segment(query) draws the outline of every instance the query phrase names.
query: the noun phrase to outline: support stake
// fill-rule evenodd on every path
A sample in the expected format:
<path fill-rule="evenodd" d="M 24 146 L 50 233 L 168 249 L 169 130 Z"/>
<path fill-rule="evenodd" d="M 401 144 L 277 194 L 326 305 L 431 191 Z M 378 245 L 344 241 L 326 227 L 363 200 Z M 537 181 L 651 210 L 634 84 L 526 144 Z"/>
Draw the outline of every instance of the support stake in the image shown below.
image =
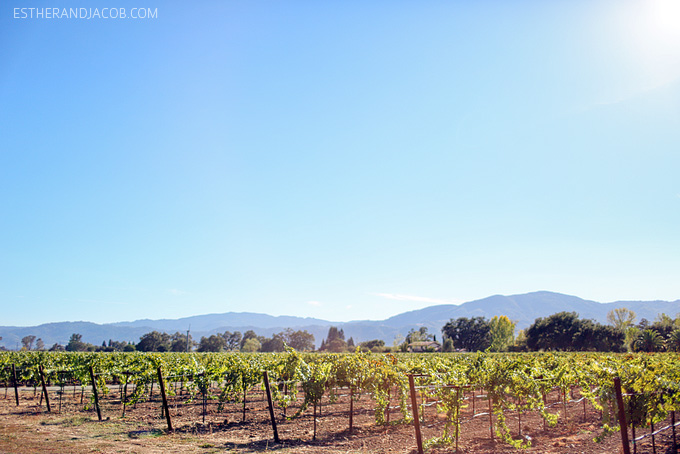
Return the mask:
<path fill-rule="evenodd" d="M 409 383 L 411 400 L 413 417 L 418 451 L 419 454 L 424 454 L 422 439 L 418 409 L 414 378 L 415 377 L 411 374 L 408 375 Z"/>
<path fill-rule="evenodd" d="M 15 392 L 16 405 L 19 406 L 19 398 L 18 387 L 16 371 L 16 366 L 13 362 L 12 366 L 13 378 L 13 384 Z"/>
<path fill-rule="evenodd" d="M 172 424 L 167 401 L 165 386 L 163 380 L 162 373 L 160 365 L 157 369 L 158 380 L 160 389 L 161 391 L 163 407 L 166 419 L 169 433 L 173 431 Z"/>
<path fill-rule="evenodd" d="M 263 374 L 265 387 L 266 396 L 267 396 L 269 412 L 273 430 L 274 435 L 274 439 L 276 443 L 280 443 L 274 412 L 273 402 L 272 399 L 270 386 L 268 376 L 268 372 L 264 370 Z"/>
<path fill-rule="evenodd" d="M 614 377 L 614 384 L 616 396 L 618 407 L 618 412 L 623 452 L 625 454 L 630 454 L 630 449 L 628 437 L 628 425 L 626 419 L 625 409 L 622 394 L 621 383 L 619 377 Z"/>
<path fill-rule="evenodd" d="M 92 365 L 89 366 L 89 371 L 92 384 L 93 393 L 96 411 L 98 416 L 98 420 L 102 422 L 102 417 L 100 408 L 99 404 L 98 393 L 96 385 L 96 381 L 95 376 Z"/>
<path fill-rule="evenodd" d="M 353 430 L 353 406 L 354 400 L 353 393 L 353 389 L 350 385 L 350 398 L 349 419 L 349 433 L 351 434 Z"/>
<path fill-rule="evenodd" d="M 42 387 L 43 393 L 45 397 L 46 404 L 48 413 L 49 412 L 51 412 L 51 408 L 47 391 L 47 388 L 44 376 L 43 367 L 42 365 L 39 365 L 39 371 Z"/>

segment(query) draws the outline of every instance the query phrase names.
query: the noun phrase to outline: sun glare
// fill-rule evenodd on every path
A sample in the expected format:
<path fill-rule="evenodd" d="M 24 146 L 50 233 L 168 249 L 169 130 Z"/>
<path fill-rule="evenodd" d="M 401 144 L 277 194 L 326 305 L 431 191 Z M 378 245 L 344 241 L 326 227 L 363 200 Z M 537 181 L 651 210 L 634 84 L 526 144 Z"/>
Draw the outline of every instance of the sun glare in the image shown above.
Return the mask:
<path fill-rule="evenodd" d="M 680 77 L 680 0 L 647 0 L 630 3 L 627 8 L 621 8 L 619 12 L 623 27 L 618 34 L 627 53 L 651 85 L 659 85 L 667 83 Z"/>

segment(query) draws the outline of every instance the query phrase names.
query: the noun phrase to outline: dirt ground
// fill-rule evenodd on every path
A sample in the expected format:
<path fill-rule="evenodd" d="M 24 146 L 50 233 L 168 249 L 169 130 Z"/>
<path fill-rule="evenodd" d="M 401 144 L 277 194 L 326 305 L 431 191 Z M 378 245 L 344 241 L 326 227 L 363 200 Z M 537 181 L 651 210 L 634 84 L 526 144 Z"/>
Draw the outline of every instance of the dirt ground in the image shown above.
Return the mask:
<path fill-rule="evenodd" d="M 283 454 L 301 453 L 366 454 L 417 453 L 414 425 L 403 421 L 397 405 L 390 413 L 391 423 L 380 426 L 375 424 L 374 412 L 375 402 L 367 395 L 354 402 L 353 431 L 349 432 L 349 397 L 339 390 L 341 397 L 333 404 L 324 399 L 317 415 L 317 432 L 315 441 L 313 410 L 309 408 L 295 419 L 285 419 L 280 408 L 276 412 L 280 442 L 275 444 L 266 398 L 261 390 L 255 390 L 248 395 L 246 417 L 243 421 L 243 404 L 239 402 L 228 403 L 220 413 L 216 399 L 207 402 L 205 420 L 201 400 L 186 404 L 186 396 L 170 398 L 170 404 L 173 432 L 168 431 L 165 417 L 161 413 L 160 396 L 154 396 L 153 401 L 126 407 L 124 417 L 119 386 L 112 386 L 108 394 L 101 399 L 103 421 L 99 421 L 87 391 L 82 404 L 80 387 L 60 393 L 58 389 L 49 390 L 52 412 L 48 412 L 40 393 L 31 388 L 20 389 L 20 405 L 16 406 L 13 390 L 3 395 L 0 387 L 0 453 L 138 453 L 143 454 L 172 452 L 193 453 L 256 453 L 271 451 Z M 581 402 L 568 404 L 566 420 L 562 414 L 556 427 L 546 427 L 537 411 L 522 413 L 520 423 L 517 412 L 507 412 L 507 424 L 513 437 L 518 439 L 520 427 L 525 440 L 531 439 L 531 448 L 516 449 L 505 443 L 491 438 L 488 414 L 472 418 L 471 399 L 468 406 L 462 413 L 463 421 L 458 444 L 459 452 L 480 454 L 503 453 L 588 454 L 608 454 L 622 452 L 620 433 L 615 433 L 599 443 L 592 440 L 602 432 L 600 412 Z M 436 414 L 436 406 L 425 407 L 422 431 L 425 440 L 442 434 L 445 416 Z M 672 453 L 672 434 L 669 430 L 654 438 L 656 453 Z M 457 452 L 454 445 L 429 447 L 428 452 L 440 454 Z M 650 437 L 637 444 L 637 453 L 653 453 Z M 553 412 L 564 411 L 556 395 L 548 398 L 554 402 Z M 476 414 L 482 413 L 487 401 L 476 398 Z M 287 410 L 288 416 L 293 415 L 299 407 L 294 405 Z M 649 433 L 649 429 L 638 429 L 636 436 Z"/>

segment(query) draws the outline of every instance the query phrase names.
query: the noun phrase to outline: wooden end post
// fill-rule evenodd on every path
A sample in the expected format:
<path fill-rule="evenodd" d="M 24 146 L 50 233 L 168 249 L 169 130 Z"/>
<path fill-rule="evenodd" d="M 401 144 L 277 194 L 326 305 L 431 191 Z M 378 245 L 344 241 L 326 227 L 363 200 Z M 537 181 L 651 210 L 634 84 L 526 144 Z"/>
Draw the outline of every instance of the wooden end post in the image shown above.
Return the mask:
<path fill-rule="evenodd" d="M 51 412 L 51 408 L 48 395 L 47 388 L 44 376 L 44 372 L 43 367 L 42 365 L 39 365 L 39 373 L 41 381 L 43 393 L 45 397 L 46 404 L 48 413 L 49 412 Z"/>
<path fill-rule="evenodd" d="M 272 399 L 270 386 L 268 376 L 268 372 L 264 370 L 263 374 L 266 396 L 267 396 L 269 412 L 273 430 L 274 435 L 274 439 L 276 443 L 280 443 L 280 441 L 276 424 L 276 419 L 275 419 L 273 403 Z"/>
<path fill-rule="evenodd" d="M 171 419 L 168 406 L 166 394 L 165 387 L 162 375 L 161 367 L 159 366 L 157 369 L 158 380 L 162 398 L 163 407 L 166 419 L 169 433 L 173 431 Z"/>
<path fill-rule="evenodd" d="M 412 409 L 415 431 L 417 446 L 419 454 L 424 454 L 423 448 L 422 437 L 418 412 L 418 407 L 415 387 L 414 378 L 415 377 L 411 374 L 408 375 L 409 383 Z"/>
<path fill-rule="evenodd" d="M 623 399 L 620 378 L 615 376 L 614 380 L 614 384 L 616 396 L 618 407 L 618 413 L 622 442 L 623 454 L 630 454 L 630 449 L 628 437 L 628 425 L 626 419 L 625 409 Z"/>
<path fill-rule="evenodd" d="M 19 398 L 18 387 L 16 370 L 16 366 L 13 362 L 12 366 L 13 378 L 13 384 L 15 392 L 16 405 L 19 406 Z"/>

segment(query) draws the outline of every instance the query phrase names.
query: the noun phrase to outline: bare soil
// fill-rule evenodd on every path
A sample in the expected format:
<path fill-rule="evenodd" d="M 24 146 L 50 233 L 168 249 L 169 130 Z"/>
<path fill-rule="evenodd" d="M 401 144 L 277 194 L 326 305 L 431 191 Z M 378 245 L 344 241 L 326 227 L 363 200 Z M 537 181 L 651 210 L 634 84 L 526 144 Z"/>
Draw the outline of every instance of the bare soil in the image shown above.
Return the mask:
<path fill-rule="evenodd" d="M 81 388 L 66 389 L 62 395 L 55 387 L 49 391 L 51 408 L 49 413 L 40 392 L 30 388 L 20 389 L 20 405 L 16 406 L 12 388 L 5 394 L 0 387 L 0 453 L 162 453 L 171 452 L 194 453 L 255 453 L 270 451 L 286 454 L 292 453 L 367 454 L 417 453 L 414 424 L 405 422 L 398 407 L 390 411 L 390 424 L 376 425 L 374 414 L 375 402 L 366 394 L 354 403 L 353 428 L 349 431 L 349 396 L 340 389 L 338 402 L 330 403 L 324 398 L 317 415 L 317 431 L 315 440 L 313 410 L 311 406 L 295 419 L 284 418 L 280 408 L 275 409 L 280 443 L 275 443 L 266 398 L 261 390 L 252 391 L 247 398 L 245 421 L 242 402 L 230 402 L 218 413 L 218 401 L 207 401 L 205 419 L 201 400 L 186 403 L 187 396 L 170 397 L 170 413 L 174 431 L 169 433 L 165 417 L 161 413 L 160 396 L 154 396 L 153 401 L 126 406 L 124 417 L 119 386 L 113 386 L 101 400 L 103 421 L 99 421 L 87 391 L 81 404 Z M 488 414 L 473 417 L 471 399 L 461 414 L 463 421 L 458 442 L 458 452 L 483 454 L 500 453 L 591 454 L 607 454 L 623 452 L 619 432 L 607 437 L 601 443 L 593 440 L 603 431 L 600 412 L 581 402 L 568 404 L 567 418 L 556 393 L 548 398 L 554 405 L 550 411 L 562 413 L 556 427 L 546 427 L 538 412 L 507 412 L 507 424 L 513 437 L 531 440 L 531 448 L 517 449 L 497 439 L 492 439 Z M 441 435 L 446 419 L 433 405 L 426 407 L 421 425 L 424 441 Z M 655 452 L 661 454 L 672 453 L 672 432 L 668 430 L 655 437 Z M 636 445 L 636 453 L 653 453 L 652 441 L 650 436 Z M 429 447 L 428 452 L 439 454 L 456 452 L 455 444 Z M 476 414 L 483 413 L 488 401 L 476 398 Z M 300 401 L 286 410 L 288 416 L 295 414 L 303 398 L 300 392 Z M 637 429 L 637 436 L 650 433 L 648 429 Z"/>

